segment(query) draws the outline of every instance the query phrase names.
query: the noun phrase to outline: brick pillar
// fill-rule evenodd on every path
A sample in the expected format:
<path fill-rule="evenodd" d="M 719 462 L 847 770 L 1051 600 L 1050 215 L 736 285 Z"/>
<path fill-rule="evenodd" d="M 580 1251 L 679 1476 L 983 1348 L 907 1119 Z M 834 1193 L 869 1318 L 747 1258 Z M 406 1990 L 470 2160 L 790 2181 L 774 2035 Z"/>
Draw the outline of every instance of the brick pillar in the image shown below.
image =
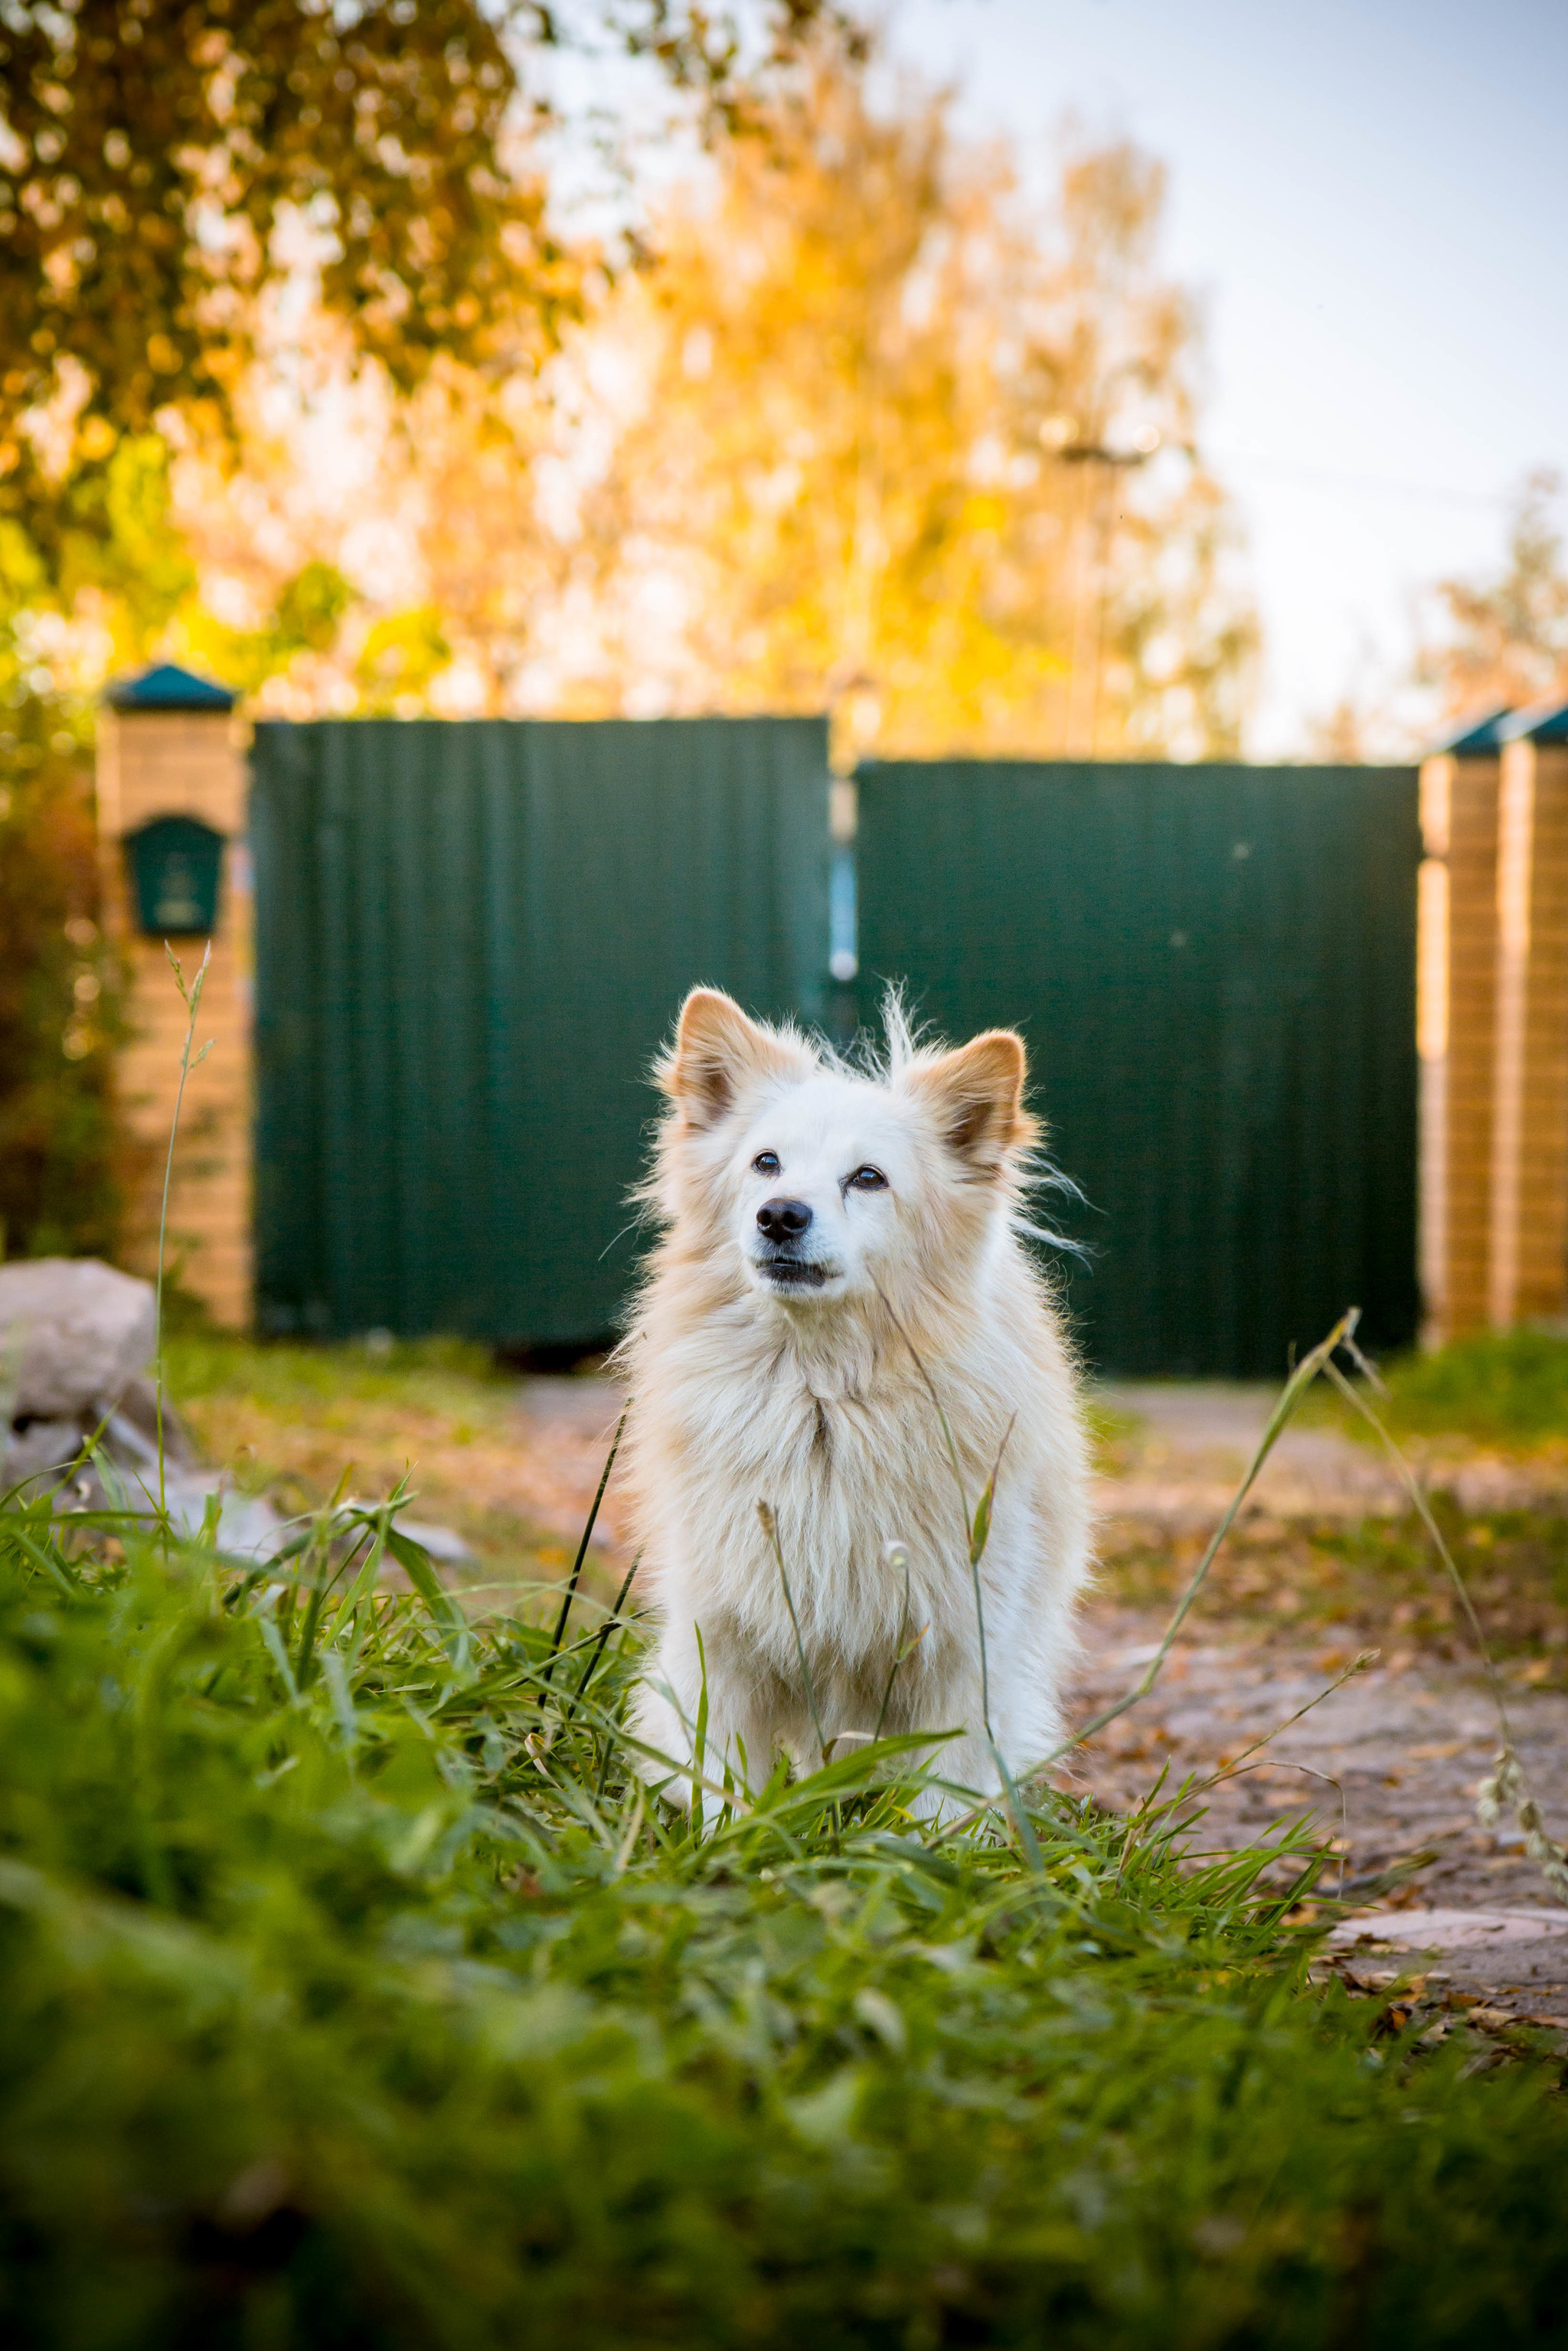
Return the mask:
<path fill-rule="evenodd" d="M 1425 856 L 1420 877 L 1418 949 L 1418 1047 L 1420 1061 L 1421 1270 L 1427 1340 L 1436 1343 L 1484 1325 L 1489 1319 L 1497 946 L 1497 861 L 1500 750 L 1488 726 L 1425 761 L 1421 772 L 1421 819 Z"/>
<path fill-rule="evenodd" d="M 1496 1326 L 1563 1315 L 1568 1309 L 1568 746 L 1559 713 L 1531 724 L 1528 712 L 1505 726 L 1499 800 L 1497 965 L 1491 1175 L 1493 1203 L 1488 1292 L 1489 1319 Z"/>
<path fill-rule="evenodd" d="M 224 835 L 217 919 L 196 1032 L 196 1047 L 212 1038 L 213 1050 L 187 1081 L 171 1190 L 168 1264 L 224 1327 L 246 1328 L 252 1319 L 252 902 L 246 831 L 245 733 L 225 692 L 165 666 L 111 691 L 98 732 L 98 807 L 109 918 L 127 945 L 131 975 L 131 1036 L 119 1072 L 125 1112 L 137 1133 L 157 1147 L 160 1186 L 187 1018 L 159 937 L 141 934 L 127 869 L 125 841 L 154 819 L 193 817 Z M 170 940 L 190 981 L 200 964 L 206 938 L 189 935 Z M 155 1248 L 156 1223 L 141 1249 Z"/>

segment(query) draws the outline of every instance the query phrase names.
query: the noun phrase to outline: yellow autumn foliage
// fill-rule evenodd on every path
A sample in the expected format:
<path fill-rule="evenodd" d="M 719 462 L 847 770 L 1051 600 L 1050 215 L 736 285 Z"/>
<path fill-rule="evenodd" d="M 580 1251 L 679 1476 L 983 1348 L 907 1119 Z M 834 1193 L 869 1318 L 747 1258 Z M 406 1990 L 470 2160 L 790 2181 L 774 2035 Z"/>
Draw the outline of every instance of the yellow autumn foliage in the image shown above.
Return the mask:
<path fill-rule="evenodd" d="M 235 486 L 206 475 L 186 511 L 201 569 L 264 608 L 263 547 L 338 566 L 360 591 L 334 659 L 313 643 L 267 690 L 279 708 L 350 707 L 421 694 L 434 709 L 573 715 L 831 710 L 837 755 L 1225 756 L 1238 751 L 1257 643 L 1227 501 L 1196 451 L 1198 337 L 1191 302 L 1160 268 L 1161 167 L 1128 143 L 1069 152 L 1049 204 L 1026 198 L 1007 150 L 960 141 L 941 95 L 874 78 L 862 61 L 826 47 L 758 134 L 727 141 L 650 225 L 651 266 L 607 285 L 559 353 L 497 392 L 446 366 L 402 406 L 359 385 L 330 392 L 329 360 L 290 438 L 275 423 Z M 377 627 L 417 619 L 421 661 L 391 679 Z M 335 401 L 353 448 L 321 438 Z M 351 469 L 367 488 L 347 500 L 340 483 Z"/>
<path fill-rule="evenodd" d="M 901 103 L 873 107 L 860 71 L 828 62 L 768 140 L 734 145 L 706 201 L 693 195 L 662 225 L 659 266 L 595 332 L 622 341 L 640 379 L 641 399 L 581 518 L 588 538 L 607 550 L 605 684 L 613 696 L 663 662 L 665 707 L 834 709 L 843 752 L 1216 756 L 1237 749 L 1256 635 L 1249 605 L 1232 577 L 1227 505 L 1194 452 L 1195 319 L 1156 264 L 1164 173 L 1126 144 L 1071 157 L 1045 223 L 1023 202 L 1005 152 L 965 150 L 952 136 L 943 99 L 905 90 Z M 651 643 L 644 616 L 662 598 L 666 627 Z"/>

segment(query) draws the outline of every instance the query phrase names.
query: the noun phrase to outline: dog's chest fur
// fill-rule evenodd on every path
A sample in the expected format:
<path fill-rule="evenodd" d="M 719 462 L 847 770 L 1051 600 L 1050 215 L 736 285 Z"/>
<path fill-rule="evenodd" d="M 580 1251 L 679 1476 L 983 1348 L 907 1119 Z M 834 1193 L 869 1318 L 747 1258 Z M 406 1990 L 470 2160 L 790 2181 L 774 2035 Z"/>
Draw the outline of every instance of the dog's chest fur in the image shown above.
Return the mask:
<path fill-rule="evenodd" d="M 785 1316 L 739 1301 L 705 1321 L 699 1336 L 662 1314 L 656 1293 L 643 1325 L 645 1375 L 633 1405 L 631 1468 L 657 1596 L 717 1633 L 727 1629 L 777 1672 L 792 1677 L 797 1665 L 790 1598 L 809 1656 L 850 1674 L 883 1668 L 901 1644 L 924 1626 L 922 1670 L 951 1645 L 972 1646 L 975 1619 L 965 1520 L 988 1479 L 1019 1396 L 1008 1400 L 1007 1365 L 950 1359 L 928 1366 L 954 1439 L 963 1489 L 955 1474 L 936 1403 L 904 1343 L 889 1332 L 879 1341 L 849 1316 L 828 1330 L 798 1334 Z M 1040 1548 L 1035 1430 L 1008 1447 L 986 1561 L 986 1583 L 1002 1582 L 1020 1548 Z M 774 1511 L 783 1570 L 759 1523 L 758 1503 Z M 907 1552 L 909 1574 L 887 1558 L 890 1544 Z"/>

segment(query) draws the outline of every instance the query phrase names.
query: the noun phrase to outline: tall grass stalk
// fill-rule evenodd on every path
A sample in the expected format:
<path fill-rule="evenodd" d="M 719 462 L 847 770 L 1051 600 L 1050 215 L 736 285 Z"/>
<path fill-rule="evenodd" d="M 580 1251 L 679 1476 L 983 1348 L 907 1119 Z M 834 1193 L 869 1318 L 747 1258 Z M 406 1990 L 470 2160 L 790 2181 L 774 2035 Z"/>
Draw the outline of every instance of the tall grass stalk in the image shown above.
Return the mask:
<path fill-rule="evenodd" d="M 1375 1434 L 1384 1447 L 1459 1600 L 1488 1679 L 1500 1726 L 1500 1747 L 1492 1771 L 1478 1794 L 1478 1813 L 1483 1825 L 1492 1830 L 1504 1810 L 1511 1810 L 1525 1837 L 1527 1850 L 1559 1900 L 1568 1906 L 1568 1854 L 1547 1832 L 1543 1816 L 1519 1759 L 1507 1707 L 1504 1687 L 1463 1576 L 1431 1510 L 1427 1497 L 1391 1434 L 1363 1392 L 1351 1383 L 1334 1364 L 1325 1365 L 1331 1383 Z M 1375 1368 L 1349 1337 L 1345 1349 L 1375 1392 L 1383 1392 L 1383 1384 Z"/>
<path fill-rule="evenodd" d="M 1279 1438 L 1313 1380 L 1355 1330 L 1360 1310 L 1352 1307 L 1293 1371 L 1281 1392 L 1249 1464 L 1172 1614 L 1157 1649 L 1136 1683 L 1124 1696 L 1082 1723 L 1034 1769 L 1043 1771 L 1113 1722 L 1149 1694 L 1239 1513 Z"/>
<path fill-rule="evenodd" d="M 563 1641 L 572 1604 L 576 1596 L 587 1552 L 603 1498 L 618 1453 L 629 1410 L 629 1405 L 622 1411 L 582 1532 L 562 1601 L 552 1640 L 544 1680 L 547 1687 L 552 1677 L 556 1657 Z"/>
<path fill-rule="evenodd" d="M 577 1689 L 566 1710 L 566 1719 L 569 1722 L 577 1706 L 583 1698 L 597 1671 L 611 1634 L 621 1623 L 621 1614 L 641 1562 L 642 1555 L 639 1552 L 632 1560 L 612 1608 L 607 1614 L 592 1646 Z"/>
<path fill-rule="evenodd" d="M 898 1630 L 873 1736 L 880 1740 L 884 1728 L 895 1677 L 900 1668 L 918 1645 L 927 1628 L 923 1626 L 907 1648 L 904 1645 L 908 1625 L 911 1583 L 911 1562 L 907 1545 L 893 1540 L 884 1546 L 883 1563 L 893 1573 L 902 1573 L 903 1593 Z"/>
<path fill-rule="evenodd" d="M 211 1039 L 192 1056 L 202 994 L 211 960 L 212 943 L 209 938 L 193 980 L 187 986 L 181 962 L 166 939 L 163 947 L 188 1016 L 182 1050 L 178 1082 L 171 1123 L 162 1192 L 157 1251 L 155 1298 L 155 1414 L 159 1517 L 167 1531 L 164 1421 L 165 1373 L 163 1338 L 163 1308 L 167 1223 L 173 1160 L 185 1087 L 191 1071 L 204 1061 L 214 1046 Z"/>

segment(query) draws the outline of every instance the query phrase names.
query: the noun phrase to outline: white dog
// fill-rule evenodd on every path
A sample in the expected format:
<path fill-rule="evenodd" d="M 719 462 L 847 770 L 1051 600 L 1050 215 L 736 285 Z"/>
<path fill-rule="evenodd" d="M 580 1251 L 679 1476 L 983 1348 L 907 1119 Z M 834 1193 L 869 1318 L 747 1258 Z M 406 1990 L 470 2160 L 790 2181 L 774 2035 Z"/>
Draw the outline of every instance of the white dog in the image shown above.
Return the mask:
<path fill-rule="evenodd" d="M 670 1099 L 646 1195 L 666 1226 L 621 1357 L 632 1395 L 625 1447 L 634 1538 L 641 1543 L 663 1633 L 632 1712 L 635 1735 L 674 1763 L 643 1762 L 650 1782 L 684 1792 L 706 1683 L 704 1778 L 760 1788 L 780 1752 L 808 1770 L 845 1736 L 958 1730 L 931 1759 L 940 1779 L 991 1794 L 998 1786 L 991 1740 L 1014 1775 L 1046 1758 L 1060 1738 L 1059 1684 L 1072 1652 L 1071 1607 L 1087 1566 L 1086 1449 L 1070 1352 L 1048 1291 L 1019 1238 L 1026 1162 L 1038 1131 L 1021 1106 L 1025 1050 L 1015 1033 L 992 1030 L 954 1052 L 918 1047 L 890 1008 L 886 1063 L 868 1076 L 789 1030 L 757 1025 L 726 995 L 701 988 L 689 996 L 659 1080 Z M 977 1606 L 966 1523 L 1001 1457 Z M 932 1389 L 952 1432 L 961 1494 Z"/>

